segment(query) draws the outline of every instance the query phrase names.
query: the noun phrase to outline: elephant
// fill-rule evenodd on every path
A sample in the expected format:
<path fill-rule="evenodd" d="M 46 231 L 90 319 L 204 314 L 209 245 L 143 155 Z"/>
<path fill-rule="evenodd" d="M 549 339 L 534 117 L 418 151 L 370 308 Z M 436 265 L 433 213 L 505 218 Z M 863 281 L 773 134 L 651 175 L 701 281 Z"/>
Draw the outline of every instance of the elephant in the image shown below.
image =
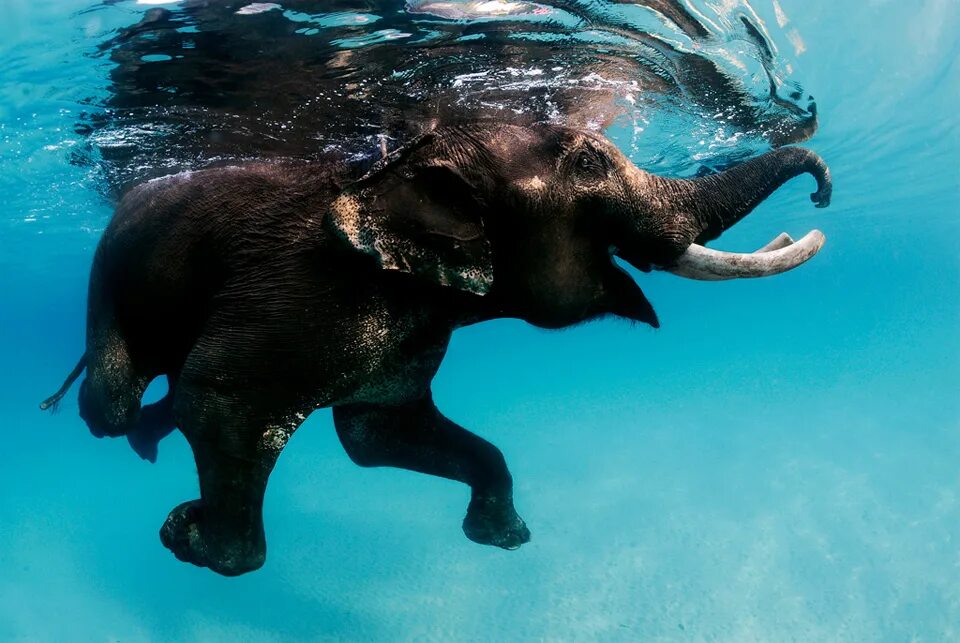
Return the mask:
<path fill-rule="evenodd" d="M 475 542 L 513 550 L 530 540 L 530 532 L 514 508 L 512 477 L 500 449 L 445 417 L 432 402 L 431 385 L 454 329 L 496 318 L 517 318 L 542 328 L 557 329 L 612 315 L 659 327 L 658 316 L 633 277 L 614 258 L 619 258 L 641 271 L 666 270 L 697 279 L 714 280 L 779 274 L 811 258 L 824 242 L 818 230 L 795 242 L 784 234 L 756 253 L 729 253 L 703 248 L 794 176 L 809 172 L 818 184 L 811 198 L 819 208 L 829 205 L 833 185 L 826 164 L 815 153 L 800 147 L 780 147 L 716 174 L 690 179 L 661 177 L 639 170 L 612 142 L 595 133 L 549 123 L 522 125 L 482 121 L 442 124 L 361 172 L 344 162 L 257 162 L 181 173 L 144 182 L 123 196 L 96 249 L 89 280 L 86 351 L 65 383 L 41 408 L 54 406 L 84 370 L 78 410 L 94 436 L 127 436 L 142 457 L 155 458 L 157 441 L 176 427 L 188 439 L 199 474 L 200 498 L 174 507 L 160 530 L 161 542 L 180 559 L 231 577 L 262 567 L 267 552 L 261 509 L 268 477 L 288 439 L 314 409 L 332 407 L 335 430 L 348 456 L 361 467 L 398 467 L 466 483 L 472 491 L 462 529 Z M 164 374 L 171 388 L 161 401 L 140 407 L 147 383 Z"/>

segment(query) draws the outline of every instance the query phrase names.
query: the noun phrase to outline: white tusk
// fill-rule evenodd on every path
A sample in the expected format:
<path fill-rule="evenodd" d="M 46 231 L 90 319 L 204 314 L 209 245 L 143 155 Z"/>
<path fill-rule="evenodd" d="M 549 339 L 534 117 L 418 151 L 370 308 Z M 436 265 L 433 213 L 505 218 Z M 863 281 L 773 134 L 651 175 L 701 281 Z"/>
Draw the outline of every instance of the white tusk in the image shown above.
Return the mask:
<path fill-rule="evenodd" d="M 825 236 L 818 230 L 813 230 L 796 242 L 784 245 L 790 238 L 784 233 L 755 253 L 735 253 L 713 250 L 693 243 L 676 261 L 673 265 L 663 269 L 680 276 L 697 280 L 714 281 L 741 278 L 753 278 L 779 274 L 790 270 L 804 263 L 816 254 L 825 243 Z"/>
<path fill-rule="evenodd" d="M 783 248 L 795 243 L 788 233 L 782 232 L 781 234 L 762 247 L 755 251 L 755 253 L 763 253 Z"/>

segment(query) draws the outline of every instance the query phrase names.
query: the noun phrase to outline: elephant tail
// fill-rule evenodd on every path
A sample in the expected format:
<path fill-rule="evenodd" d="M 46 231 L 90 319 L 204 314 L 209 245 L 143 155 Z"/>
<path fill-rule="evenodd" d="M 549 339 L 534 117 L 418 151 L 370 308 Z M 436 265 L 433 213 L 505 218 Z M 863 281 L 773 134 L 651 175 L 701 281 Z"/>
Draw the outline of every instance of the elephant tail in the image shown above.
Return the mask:
<path fill-rule="evenodd" d="M 58 391 L 54 394 L 40 403 L 40 409 L 43 411 L 50 409 L 54 412 L 57 410 L 59 403 L 77 378 L 81 375 L 87 364 L 87 354 L 84 353 L 74 368 L 70 373 Z"/>

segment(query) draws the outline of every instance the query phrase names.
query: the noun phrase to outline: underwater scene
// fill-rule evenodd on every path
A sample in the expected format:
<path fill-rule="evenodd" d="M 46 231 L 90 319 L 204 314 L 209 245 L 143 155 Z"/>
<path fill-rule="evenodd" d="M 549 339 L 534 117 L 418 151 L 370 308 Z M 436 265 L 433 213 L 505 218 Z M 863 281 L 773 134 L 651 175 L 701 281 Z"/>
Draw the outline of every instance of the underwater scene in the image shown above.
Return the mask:
<path fill-rule="evenodd" d="M 0 641 L 960 641 L 960 4 L 952 0 L 282 0 L 0 0 L 0 411 L 6 438 L 0 470 Z"/>

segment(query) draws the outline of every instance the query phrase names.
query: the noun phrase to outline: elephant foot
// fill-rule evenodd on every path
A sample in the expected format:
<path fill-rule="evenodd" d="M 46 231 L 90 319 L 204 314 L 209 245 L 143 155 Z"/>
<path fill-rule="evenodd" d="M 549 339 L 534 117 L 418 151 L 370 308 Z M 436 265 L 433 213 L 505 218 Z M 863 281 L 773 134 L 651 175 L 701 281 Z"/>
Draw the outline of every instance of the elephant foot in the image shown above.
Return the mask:
<path fill-rule="evenodd" d="M 225 533 L 223 529 L 208 524 L 205 507 L 200 499 L 183 503 L 171 511 L 160 531 L 160 540 L 179 560 L 203 567 L 225 576 L 235 576 L 256 570 L 264 564 L 266 549 L 262 535 L 258 538 L 243 538 L 237 534 Z"/>
<path fill-rule="evenodd" d="M 147 431 L 139 430 L 130 431 L 126 436 L 129 444 L 136 454 L 143 459 L 152 463 L 156 463 L 158 452 L 158 447 L 159 441 L 155 435 Z"/>
<path fill-rule="evenodd" d="M 466 516 L 463 522 L 463 530 L 468 539 L 480 544 L 491 545 L 512 551 L 530 541 L 530 531 L 516 512 L 511 499 L 489 497 L 474 497 L 469 504 Z"/>
<path fill-rule="evenodd" d="M 157 458 L 159 442 L 174 430 L 175 424 L 172 413 L 172 398 L 169 393 L 163 400 L 143 407 L 136 426 L 127 433 L 127 439 L 131 448 L 143 459 L 155 464 Z"/>

